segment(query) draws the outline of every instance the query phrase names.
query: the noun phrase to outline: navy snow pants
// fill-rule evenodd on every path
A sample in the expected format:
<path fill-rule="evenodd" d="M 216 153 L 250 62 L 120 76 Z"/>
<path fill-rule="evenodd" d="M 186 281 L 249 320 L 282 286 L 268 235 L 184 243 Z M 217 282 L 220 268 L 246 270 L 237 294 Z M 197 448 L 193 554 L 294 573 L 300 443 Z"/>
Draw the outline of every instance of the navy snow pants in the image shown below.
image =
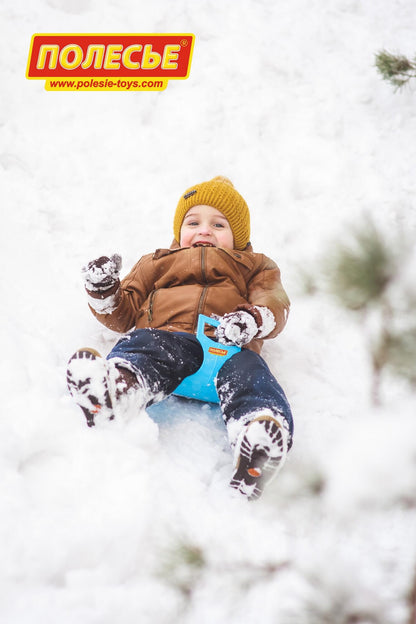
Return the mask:
<path fill-rule="evenodd" d="M 128 361 L 131 369 L 139 373 L 145 380 L 155 400 L 169 396 L 186 377 L 196 372 L 203 362 L 203 350 L 197 338 L 193 334 L 152 329 L 138 329 L 120 339 L 108 355 L 106 359 L 119 358 Z M 289 427 L 291 441 L 293 430 L 293 420 L 290 407 L 283 390 L 260 355 L 248 349 L 243 349 L 227 360 L 218 373 L 216 385 L 224 420 L 227 425 L 232 421 L 244 419 L 254 412 L 267 408 L 277 415 L 282 415 L 286 420 Z"/>

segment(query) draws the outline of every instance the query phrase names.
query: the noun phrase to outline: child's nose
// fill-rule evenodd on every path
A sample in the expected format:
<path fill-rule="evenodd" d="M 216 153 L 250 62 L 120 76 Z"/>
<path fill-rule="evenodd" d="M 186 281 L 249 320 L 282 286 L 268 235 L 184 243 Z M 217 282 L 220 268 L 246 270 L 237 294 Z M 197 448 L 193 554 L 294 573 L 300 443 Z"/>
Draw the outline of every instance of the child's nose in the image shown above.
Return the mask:
<path fill-rule="evenodd" d="M 208 225 L 203 223 L 200 225 L 199 232 L 200 234 L 204 234 L 205 235 L 210 234 L 210 229 Z"/>

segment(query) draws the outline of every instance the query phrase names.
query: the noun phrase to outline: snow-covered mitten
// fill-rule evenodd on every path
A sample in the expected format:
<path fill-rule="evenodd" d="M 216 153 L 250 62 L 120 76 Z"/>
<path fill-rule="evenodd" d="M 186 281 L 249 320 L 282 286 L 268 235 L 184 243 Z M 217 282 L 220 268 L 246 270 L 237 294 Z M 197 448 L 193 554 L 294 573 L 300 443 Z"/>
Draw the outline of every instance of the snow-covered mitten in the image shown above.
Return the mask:
<path fill-rule="evenodd" d="M 69 391 L 75 401 L 81 408 L 86 418 L 88 426 L 93 427 L 96 423 L 96 419 L 111 420 L 118 414 L 127 410 L 132 398 L 139 408 L 144 406 L 146 395 L 145 382 L 141 383 L 133 372 L 122 366 L 116 366 L 116 358 L 109 360 L 103 359 L 95 349 L 85 348 L 75 352 L 68 362 L 67 371 L 67 383 Z"/>
<path fill-rule="evenodd" d="M 257 414 L 244 428 L 237 439 L 234 455 L 234 472 L 229 485 L 251 500 L 258 498 L 262 493 L 264 488 L 277 474 L 284 464 L 288 449 L 289 430 L 285 419 L 281 416 L 269 415 L 267 412 L 263 414 Z"/>
<path fill-rule="evenodd" d="M 120 255 L 115 254 L 110 257 L 103 256 L 90 262 L 82 268 L 82 272 L 85 285 L 88 291 L 103 293 L 103 292 L 113 288 L 119 281 L 119 275 L 122 264 L 122 259 Z"/>
<path fill-rule="evenodd" d="M 274 329 L 275 323 L 274 315 L 267 307 L 259 306 L 247 306 L 247 308 L 237 310 L 224 315 L 220 320 L 220 324 L 216 329 L 216 338 L 220 343 L 228 345 L 234 345 L 241 347 L 247 344 L 255 338 L 261 338 L 267 335 Z"/>
<path fill-rule="evenodd" d="M 85 286 L 87 292 L 89 305 L 99 314 L 108 314 L 114 311 L 117 306 L 120 302 L 121 296 L 119 273 L 122 265 L 121 255 L 115 254 L 110 257 L 104 256 L 90 262 L 82 268 L 82 272 Z"/>

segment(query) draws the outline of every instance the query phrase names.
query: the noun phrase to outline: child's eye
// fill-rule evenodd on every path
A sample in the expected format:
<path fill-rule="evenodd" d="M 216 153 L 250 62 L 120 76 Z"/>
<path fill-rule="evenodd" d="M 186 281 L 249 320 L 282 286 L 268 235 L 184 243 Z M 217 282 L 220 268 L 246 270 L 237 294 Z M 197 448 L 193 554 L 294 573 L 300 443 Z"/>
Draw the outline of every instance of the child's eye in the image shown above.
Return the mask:
<path fill-rule="evenodd" d="M 220 223 L 216 223 L 215 222 L 214 227 L 219 228 L 224 228 L 224 224 Z"/>

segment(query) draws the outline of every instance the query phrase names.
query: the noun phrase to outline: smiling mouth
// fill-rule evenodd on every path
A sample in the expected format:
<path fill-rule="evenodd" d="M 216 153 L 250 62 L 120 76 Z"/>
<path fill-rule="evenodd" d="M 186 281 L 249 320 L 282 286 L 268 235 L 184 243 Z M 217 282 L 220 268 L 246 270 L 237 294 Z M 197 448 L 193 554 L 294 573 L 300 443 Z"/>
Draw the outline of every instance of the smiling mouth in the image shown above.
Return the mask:
<path fill-rule="evenodd" d="M 209 242 L 198 242 L 194 244 L 193 243 L 192 247 L 214 247 L 216 246 Z"/>

